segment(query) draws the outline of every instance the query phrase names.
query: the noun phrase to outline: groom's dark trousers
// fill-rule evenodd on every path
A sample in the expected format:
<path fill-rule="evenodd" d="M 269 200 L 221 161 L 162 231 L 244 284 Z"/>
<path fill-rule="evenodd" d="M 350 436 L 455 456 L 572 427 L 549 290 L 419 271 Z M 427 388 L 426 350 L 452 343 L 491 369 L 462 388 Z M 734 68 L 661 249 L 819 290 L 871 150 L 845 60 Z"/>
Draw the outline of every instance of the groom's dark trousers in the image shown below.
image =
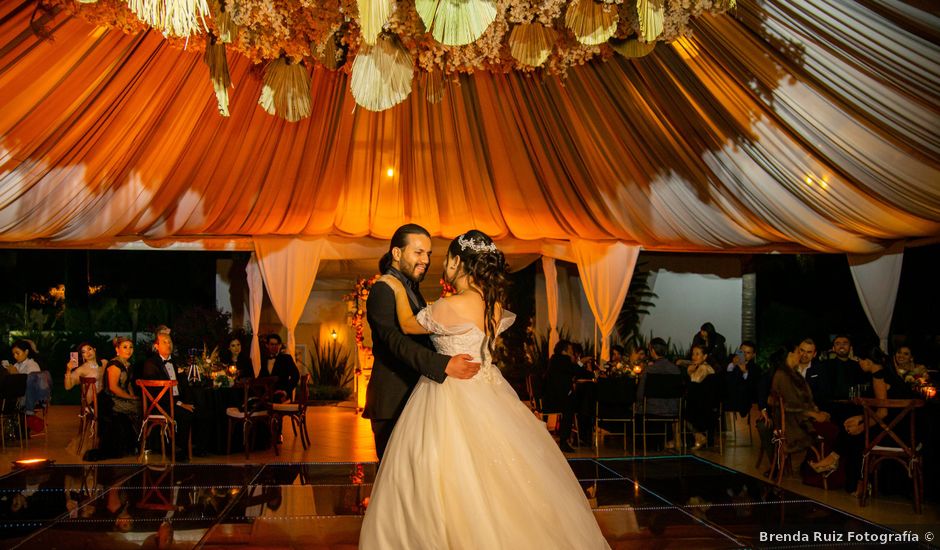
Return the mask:
<path fill-rule="evenodd" d="M 435 353 L 430 338 L 426 335 L 406 335 L 401 331 L 396 312 L 394 292 L 385 282 L 376 282 L 370 291 L 367 303 L 367 319 L 372 333 L 374 362 L 371 376 L 366 392 L 366 404 L 362 417 L 371 419 L 377 456 L 381 460 L 394 427 L 413 389 L 421 375 L 441 384 L 446 377 L 445 370 L 450 357 Z M 412 310 L 416 315 L 426 304 L 416 285 L 395 268 L 390 268 L 387 274 L 394 276 L 401 281 L 408 293 Z"/>

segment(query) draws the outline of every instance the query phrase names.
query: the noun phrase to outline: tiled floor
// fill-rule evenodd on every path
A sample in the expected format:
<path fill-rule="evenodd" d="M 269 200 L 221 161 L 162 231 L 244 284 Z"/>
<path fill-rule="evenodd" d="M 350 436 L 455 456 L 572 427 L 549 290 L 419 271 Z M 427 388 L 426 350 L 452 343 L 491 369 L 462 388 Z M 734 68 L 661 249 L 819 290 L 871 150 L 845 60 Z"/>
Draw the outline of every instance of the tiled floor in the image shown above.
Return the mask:
<path fill-rule="evenodd" d="M 39 471 L 16 471 L 0 479 L 0 548 L 223 548 L 355 548 L 362 514 L 375 472 L 370 425 L 348 408 L 320 407 L 310 409 L 312 447 L 305 452 L 288 430 L 282 452 L 276 461 L 272 450 L 253 453 L 247 465 L 242 454 L 199 458 L 186 465 L 138 464 L 133 459 L 106 463 L 68 465 L 81 461 L 64 449 L 77 428 L 73 409 L 55 407 L 48 436 L 30 440 L 30 449 L 9 448 L 1 455 L 4 472 L 17 457 L 40 456 L 54 459 L 58 465 Z M 723 454 L 704 452 L 697 456 L 652 456 L 645 458 L 624 456 L 618 441 L 610 440 L 598 458 L 586 447 L 568 461 L 590 500 L 603 531 L 614 548 L 717 548 L 806 546 L 797 542 L 761 542 L 761 533 L 805 532 L 846 536 L 849 532 L 875 534 L 887 532 L 879 523 L 920 533 L 939 525 L 937 506 L 929 503 L 923 515 L 912 515 L 909 501 L 882 499 L 867 508 L 858 508 L 855 499 L 841 491 L 826 492 L 803 486 L 795 477 L 778 487 L 765 482 L 754 469 L 755 451 L 743 437 L 739 446 L 726 446 Z M 158 537 L 171 535 L 172 546 L 158 545 Z M 832 546 L 831 541 L 809 541 L 809 546 Z M 855 547 L 875 547 L 863 542 Z"/>

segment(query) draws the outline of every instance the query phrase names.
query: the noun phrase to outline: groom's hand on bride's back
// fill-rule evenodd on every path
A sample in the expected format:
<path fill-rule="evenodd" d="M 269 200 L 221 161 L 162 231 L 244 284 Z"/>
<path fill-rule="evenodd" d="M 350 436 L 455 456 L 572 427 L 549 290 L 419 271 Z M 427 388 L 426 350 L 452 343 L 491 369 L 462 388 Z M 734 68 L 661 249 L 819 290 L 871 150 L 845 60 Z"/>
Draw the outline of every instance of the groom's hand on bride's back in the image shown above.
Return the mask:
<path fill-rule="evenodd" d="M 480 369 L 480 362 L 472 362 L 472 356 L 465 354 L 460 354 L 451 357 L 445 369 L 446 376 L 462 379 L 468 379 L 473 377 Z"/>

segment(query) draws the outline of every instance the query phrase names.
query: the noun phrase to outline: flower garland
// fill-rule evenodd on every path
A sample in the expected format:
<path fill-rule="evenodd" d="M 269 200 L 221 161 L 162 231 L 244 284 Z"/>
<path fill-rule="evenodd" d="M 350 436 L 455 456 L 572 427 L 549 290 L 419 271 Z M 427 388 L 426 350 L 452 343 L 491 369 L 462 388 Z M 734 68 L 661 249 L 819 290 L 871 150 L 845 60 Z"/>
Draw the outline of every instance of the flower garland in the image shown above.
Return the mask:
<path fill-rule="evenodd" d="M 343 300 L 347 303 L 347 321 L 350 326 L 354 328 L 357 348 L 371 359 L 372 353 L 372 348 L 364 345 L 364 335 L 363 330 L 366 312 L 366 302 L 368 298 L 370 290 L 376 281 L 380 278 L 381 274 L 376 274 L 369 279 L 363 278 L 358 278 L 354 291 L 343 296 Z"/>

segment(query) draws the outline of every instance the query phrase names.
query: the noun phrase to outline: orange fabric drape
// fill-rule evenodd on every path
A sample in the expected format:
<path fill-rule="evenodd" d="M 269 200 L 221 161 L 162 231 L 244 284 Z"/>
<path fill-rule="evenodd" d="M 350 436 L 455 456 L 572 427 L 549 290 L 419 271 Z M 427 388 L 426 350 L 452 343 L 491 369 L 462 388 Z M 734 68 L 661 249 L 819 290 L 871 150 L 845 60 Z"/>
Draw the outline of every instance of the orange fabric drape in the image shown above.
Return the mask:
<path fill-rule="evenodd" d="M 263 113 L 257 102 L 261 86 L 244 58 L 231 57 L 231 118 L 219 117 L 206 70 L 198 53 L 173 49 L 155 31 L 129 36 L 60 14 L 52 26 L 54 41 L 40 41 L 27 27 L 31 10 L 7 1 L 0 13 L 0 245 L 105 246 L 126 241 L 211 243 L 255 236 L 388 238 L 399 224 L 413 220 L 446 239 L 475 227 L 501 240 L 616 240 L 654 250 L 811 250 L 874 253 L 892 241 L 940 235 L 940 100 L 940 50 L 935 18 L 918 18 L 916 7 L 870 7 L 833 0 L 740 2 L 736 15 L 697 18 L 693 38 L 660 45 L 646 58 L 592 63 L 571 70 L 566 80 L 535 75 L 474 73 L 447 85 L 443 102 L 428 104 L 420 87 L 401 106 L 379 114 L 355 108 L 345 75 L 318 67 L 312 71 L 313 115 L 293 124 Z"/>

